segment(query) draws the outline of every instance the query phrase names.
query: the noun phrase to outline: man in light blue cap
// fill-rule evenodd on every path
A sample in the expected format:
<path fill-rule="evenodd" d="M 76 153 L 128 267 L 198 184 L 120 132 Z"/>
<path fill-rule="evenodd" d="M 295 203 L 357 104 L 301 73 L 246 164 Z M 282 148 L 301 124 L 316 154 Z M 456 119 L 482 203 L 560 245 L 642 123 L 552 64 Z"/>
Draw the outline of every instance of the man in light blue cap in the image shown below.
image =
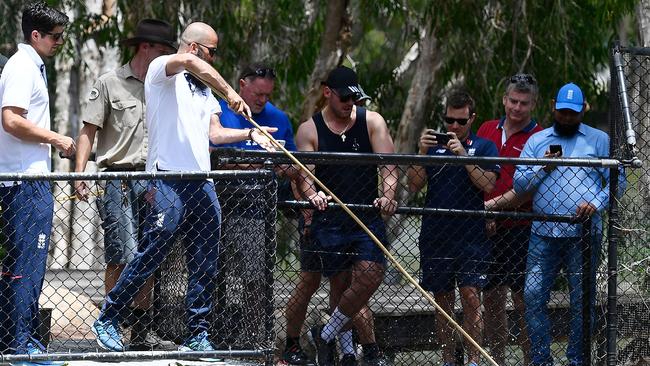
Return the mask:
<path fill-rule="evenodd" d="M 550 323 L 547 310 L 551 290 L 560 269 L 564 268 L 568 280 L 570 300 L 570 321 L 566 356 L 570 365 L 577 366 L 583 364 L 582 299 L 582 261 L 581 224 L 533 221 L 527 261 L 524 294 L 526 309 L 525 316 L 531 343 L 531 365 L 554 365 L 550 349 Z M 553 215 L 575 215 L 582 218 L 591 217 L 591 265 L 592 305 L 595 291 L 595 273 L 601 248 L 602 230 L 602 212 L 609 206 L 609 170 L 603 168 L 556 166 L 533 166 L 519 165 L 516 170 L 514 178 L 514 188 L 517 193 L 533 192 L 533 211 L 538 214 Z M 570 83 L 561 87 L 553 104 L 554 125 L 539 132 L 528 140 L 521 154 L 521 158 L 556 158 L 560 157 L 605 158 L 609 153 L 609 136 L 604 132 L 582 123 L 586 105 L 583 93 L 576 84 Z"/>

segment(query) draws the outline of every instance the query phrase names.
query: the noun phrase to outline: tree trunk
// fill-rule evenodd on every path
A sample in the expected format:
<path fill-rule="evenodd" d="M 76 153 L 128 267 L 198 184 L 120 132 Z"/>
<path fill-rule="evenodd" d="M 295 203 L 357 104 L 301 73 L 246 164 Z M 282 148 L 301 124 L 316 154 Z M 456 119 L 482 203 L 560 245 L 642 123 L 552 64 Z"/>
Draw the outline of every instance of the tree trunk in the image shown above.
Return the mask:
<path fill-rule="evenodd" d="M 639 39 L 643 47 L 650 47 L 650 1 L 646 0 L 640 0 L 636 6 L 636 15 L 638 26 Z"/>
<path fill-rule="evenodd" d="M 317 103 L 321 96 L 321 82 L 325 80 L 329 72 L 339 64 L 347 52 L 350 45 L 349 21 L 346 14 L 348 2 L 347 0 L 329 0 L 327 7 L 325 30 L 322 39 L 318 57 L 311 75 L 307 94 L 301 108 L 301 112 L 300 121 L 306 121 L 312 116 L 316 109 Z"/>
<path fill-rule="evenodd" d="M 395 141 L 395 148 L 397 152 L 404 153 L 415 153 L 418 139 L 422 130 L 425 126 L 425 122 L 436 74 L 442 65 L 442 57 L 439 43 L 434 33 L 435 31 L 431 24 L 418 44 L 419 55 L 415 73 L 410 87 L 402 116 L 399 124 Z"/>
<path fill-rule="evenodd" d="M 419 54 L 415 72 L 409 91 L 395 139 L 395 151 L 401 153 L 415 153 L 420 134 L 424 127 L 434 86 L 436 75 L 442 64 L 442 55 L 433 24 L 429 24 L 418 45 Z M 406 226 L 402 224 L 406 218 L 402 215 L 393 215 L 388 222 L 389 241 L 398 257 L 407 257 L 415 255 L 412 250 L 403 247 L 399 238 L 403 235 L 402 229 Z M 399 205 L 403 205 L 409 200 L 408 184 L 406 174 L 402 174 L 396 195 L 397 200 Z M 386 281 L 393 282 L 399 278 L 394 269 L 387 271 Z M 418 233 L 410 232 L 405 234 L 410 237 Z M 400 172 L 405 172 L 408 167 L 404 166 Z"/>

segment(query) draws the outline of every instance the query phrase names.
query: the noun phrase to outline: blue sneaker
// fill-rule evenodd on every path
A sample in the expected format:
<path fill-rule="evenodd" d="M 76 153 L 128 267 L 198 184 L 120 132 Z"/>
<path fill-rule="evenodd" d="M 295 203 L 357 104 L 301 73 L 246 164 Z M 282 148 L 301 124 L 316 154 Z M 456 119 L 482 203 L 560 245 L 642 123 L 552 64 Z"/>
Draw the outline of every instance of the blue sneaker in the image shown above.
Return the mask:
<path fill-rule="evenodd" d="M 101 320 L 101 317 L 92 325 L 92 330 L 96 337 L 97 342 L 100 347 L 106 350 L 119 352 L 125 350 L 122 335 L 118 323 L 114 320 Z"/>
<path fill-rule="evenodd" d="M 179 347 L 179 351 L 183 352 L 198 351 L 213 351 L 215 350 L 213 346 L 209 340 L 207 331 L 203 331 L 197 335 L 189 338 Z"/>
<path fill-rule="evenodd" d="M 184 352 L 188 352 L 197 351 L 201 352 L 210 351 L 214 351 L 215 349 L 211 342 L 209 340 L 207 331 L 203 331 L 195 336 L 189 338 L 179 347 L 179 351 Z M 197 359 L 201 361 L 210 362 L 217 362 L 222 361 L 222 359 L 206 358 L 202 357 Z"/>
<path fill-rule="evenodd" d="M 31 355 L 39 355 L 47 353 L 46 349 L 39 341 L 32 337 L 31 336 L 26 346 L 25 353 Z M 45 360 L 43 361 L 20 361 L 11 363 L 12 366 L 29 366 L 38 365 L 43 366 L 47 365 L 52 366 L 60 366 L 64 365 L 64 361 L 49 361 Z"/>

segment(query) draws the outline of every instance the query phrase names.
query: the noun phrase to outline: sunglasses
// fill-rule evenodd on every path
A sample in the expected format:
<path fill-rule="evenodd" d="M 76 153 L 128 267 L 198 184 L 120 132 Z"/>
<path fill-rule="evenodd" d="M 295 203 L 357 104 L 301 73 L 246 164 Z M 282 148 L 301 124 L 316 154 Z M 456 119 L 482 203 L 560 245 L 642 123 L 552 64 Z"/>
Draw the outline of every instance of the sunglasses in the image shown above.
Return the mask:
<path fill-rule="evenodd" d="M 64 36 L 64 32 L 55 33 L 44 31 L 38 31 L 42 34 L 48 35 L 51 36 L 54 41 L 57 42 L 63 38 Z"/>
<path fill-rule="evenodd" d="M 355 93 L 349 94 L 345 96 L 340 96 L 335 90 L 330 88 L 330 89 L 334 95 L 335 94 L 339 99 L 342 103 L 346 103 L 350 101 L 355 101 L 355 102 L 361 98 L 361 93 Z"/>
<path fill-rule="evenodd" d="M 276 75 L 274 69 L 270 68 L 259 68 L 255 70 L 247 73 L 242 76 L 242 79 L 252 76 L 256 76 L 262 78 L 268 78 L 275 79 Z"/>
<path fill-rule="evenodd" d="M 450 125 L 454 123 L 458 123 L 459 125 L 463 126 L 467 124 L 470 118 L 455 118 L 444 116 L 446 117 L 443 117 L 445 123 Z"/>
<path fill-rule="evenodd" d="M 208 47 L 208 46 L 198 42 L 194 41 L 193 42 L 201 46 L 206 48 L 207 49 L 210 56 L 210 57 L 214 57 L 217 51 L 217 47 Z"/>
<path fill-rule="evenodd" d="M 528 74 L 516 74 L 512 76 L 509 78 L 510 83 L 521 83 L 521 82 L 534 85 L 538 83 L 536 81 L 535 79 L 532 75 Z"/>

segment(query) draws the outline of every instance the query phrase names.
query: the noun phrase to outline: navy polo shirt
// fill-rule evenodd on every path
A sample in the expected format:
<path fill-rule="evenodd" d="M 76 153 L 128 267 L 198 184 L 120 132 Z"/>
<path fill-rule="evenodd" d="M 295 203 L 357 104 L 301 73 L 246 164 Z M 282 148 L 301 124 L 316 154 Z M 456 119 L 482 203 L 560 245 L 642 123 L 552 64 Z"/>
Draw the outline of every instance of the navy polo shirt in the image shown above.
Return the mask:
<path fill-rule="evenodd" d="M 271 102 L 267 102 L 262 111 L 258 114 L 253 114 L 253 120 L 262 126 L 275 127 L 279 129 L 271 135 L 278 140 L 286 140 L 285 148 L 290 151 L 297 151 L 294 140 L 292 126 L 286 114 L 281 110 L 274 106 Z M 240 115 L 232 111 L 228 106 L 227 102 L 220 99 L 219 101 L 222 111 L 220 118 L 221 126 L 228 128 L 235 128 L 240 129 L 253 127 L 250 122 Z M 256 143 L 250 140 L 246 140 L 241 142 L 215 145 L 211 144 L 214 147 L 234 147 L 249 150 L 264 150 Z"/>
<path fill-rule="evenodd" d="M 443 165 L 426 166 L 427 182 L 427 191 L 425 201 L 425 207 L 432 208 L 471 210 L 484 210 L 484 193 L 472 183 L 468 172 L 464 165 L 453 165 L 448 163 Z M 481 243 L 487 240 L 485 233 L 485 219 L 481 218 L 424 215 L 420 239 L 422 243 L 429 242 L 448 242 L 452 240 L 461 244 Z M 469 156 L 481 156 L 494 157 L 498 156 L 497 148 L 492 141 L 478 137 L 474 133 L 470 133 L 469 137 L 462 143 Z M 450 150 L 442 147 L 432 147 L 426 154 L 435 156 L 454 155 Z M 480 164 L 481 169 L 498 173 L 500 168 L 498 164 Z"/>

